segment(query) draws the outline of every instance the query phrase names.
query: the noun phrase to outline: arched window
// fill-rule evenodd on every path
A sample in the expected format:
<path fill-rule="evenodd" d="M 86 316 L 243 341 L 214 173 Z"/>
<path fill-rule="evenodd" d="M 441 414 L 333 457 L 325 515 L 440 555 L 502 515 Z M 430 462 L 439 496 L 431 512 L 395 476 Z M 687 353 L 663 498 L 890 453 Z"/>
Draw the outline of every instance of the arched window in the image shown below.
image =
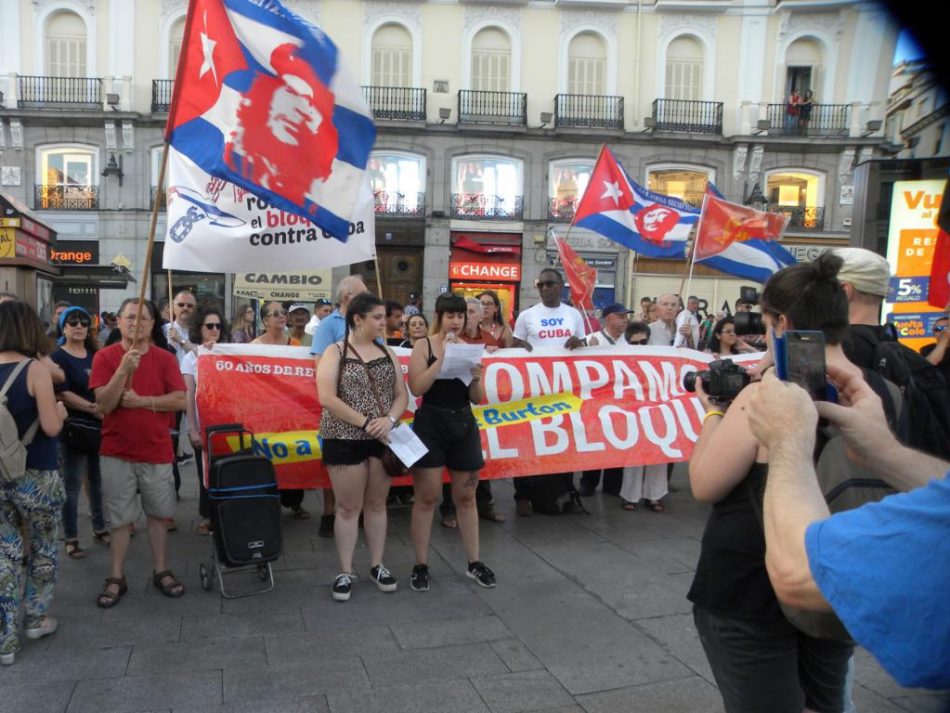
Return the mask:
<path fill-rule="evenodd" d="M 35 208 L 40 209 L 83 210 L 97 209 L 98 161 L 98 151 L 94 148 L 81 145 L 60 145 L 37 148 L 37 182 Z"/>
<path fill-rule="evenodd" d="M 472 45 L 471 90 L 494 91 L 510 92 L 511 56 L 511 45 L 508 35 L 503 31 L 495 27 L 488 27 L 483 29 L 474 37 Z"/>
<path fill-rule="evenodd" d="M 766 173 L 766 196 L 768 200 L 768 211 L 779 212 L 788 215 L 790 219 L 788 227 L 792 229 L 809 230 L 823 230 L 824 175 L 804 169 L 780 169 Z"/>
<path fill-rule="evenodd" d="M 551 221 L 568 221 L 572 219 L 578 204 L 586 189 L 593 171 L 595 161 L 591 159 L 573 159 L 550 161 L 548 182 L 549 192 L 549 203 L 548 216 Z"/>
<path fill-rule="evenodd" d="M 424 214 L 425 204 L 425 190 L 426 160 L 424 156 L 409 153 L 392 151 L 373 151 L 370 156 L 367 171 L 374 196 L 375 213 L 380 214 L 403 216 L 419 216 Z"/>
<path fill-rule="evenodd" d="M 378 28 L 373 36 L 371 63 L 371 83 L 375 86 L 398 87 L 412 87 L 412 38 L 404 26 L 394 23 L 387 23 Z"/>
<path fill-rule="evenodd" d="M 168 75 L 168 78 L 175 79 L 178 62 L 182 49 L 185 18 L 183 17 L 174 23 L 169 33 Z"/>
<path fill-rule="evenodd" d="M 606 49 L 602 38 L 593 32 L 581 32 L 571 40 L 568 53 L 568 93 L 584 95 L 602 95 L 606 93 L 605 87 L 606 65 Z"/>
<path fill-rule="evenodd" d="M 60 11 L 50 16 L 47 20 L 45 30 L 45 64 L 44 71 L 47 76 L 58 77 L 86 77 L 86 26 L 81 17 L 75 13 L 67 11 Z"/>
<path fill-rule="evenodd" d="M 801 94 L 809 90 L 815 93 L 819 86 L 819 79 L 818 75 L 822 64 L 823 55 L 821 43 L 811 38 L 801 38 L 791 43 L 787 49 L 785 61 L 786 67 L 786 96 L 790 96 L 793 91 L 797 91 Z"/>
<path fill-rule="evenodd" d="M 649 167 L 647 171 L 647 187 L 653 192 L 677 198 L 696 207 L 701 207 L 703 198 L 707 183 L 715 181 L 715 170 L 706 167 L 696 166 L 658 165 Z"/>
<path fill-rule="evenodd" d="M 703 98 L 704 53 L 702 43 L 692 36 L 680 36 L 673 40 L 669 45 L 667 49 L 664 99 L 699 100 Z"/>
<path fill-rule="evenodd" d="M 523 212 L 523 162 L 518 159 L 502 156 L 478 155 L 466 155 L 452 159 L 452 213 L 454 217 L 469 218 L 480 218 L 521 219 Z"/>

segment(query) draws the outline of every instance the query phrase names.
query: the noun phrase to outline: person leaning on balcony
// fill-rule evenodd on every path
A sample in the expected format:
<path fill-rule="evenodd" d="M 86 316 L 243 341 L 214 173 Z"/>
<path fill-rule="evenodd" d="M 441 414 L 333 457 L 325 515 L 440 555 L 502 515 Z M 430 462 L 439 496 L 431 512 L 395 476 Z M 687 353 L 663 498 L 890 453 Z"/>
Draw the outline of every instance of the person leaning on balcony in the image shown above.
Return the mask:
<path fill-rule="evenodd" d="M 802 135 L 807 134 L 809 123 L 811 119 L 812 110 L 816 103 L 812 90 L 806 90 L 799 104 L 799 130 Z"/>
<path fill-rule="evenodd" d="M 800 111 L 801 97 L 797 89 L 792 91 L 790 96 L 786 104 L 785 115 L 785 125 L 787 132 L 791 132 L 797 129 Z"/>

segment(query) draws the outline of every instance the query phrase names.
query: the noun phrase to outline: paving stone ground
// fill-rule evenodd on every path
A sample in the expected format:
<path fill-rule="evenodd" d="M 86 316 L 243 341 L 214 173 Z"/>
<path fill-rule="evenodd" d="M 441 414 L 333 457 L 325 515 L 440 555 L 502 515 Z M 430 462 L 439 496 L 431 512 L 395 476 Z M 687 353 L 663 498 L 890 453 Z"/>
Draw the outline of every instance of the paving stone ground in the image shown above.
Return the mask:
<path fill-rule="evenodd" d="M 80 562 L 61 557 L 60 577 L 52 610 L 61 627 L 51 638 L 26 642 L 14 666 L 0 669 L 0 713 L 197 713 L 386 712 L 516 713 L 715 712 L 723 708 L 693 625 L 686 594 L 699 552 L 699 541 L 708 510 L 690 497 L 684 468 L 677 467 L 665 514 L 622 511 L 619 499 L 599 493 L 585 501 L 591 515 L 514 517 L 511 482 L 495 483 L 496 508 L 508 517 L 504 524 L 481 523 L 482 559 L 497 573 L 498 588 L 483 590 L 464 576 L 465 559 L 457 532 L 434 525 L 431 556 L 432 590 L 424 594 L 410 591 L 407 578 L 413 562 L 408 531 L 409 509 L 391 509 L 386 563 L 400 580 L 396 594 L 382 593 L 362 579 L 348 603 L 331 602 L 329 585 L 337 570 L 333 541 L 317 537 L 320 496 L 308 492 L 305 503 L 315 516 L 307 521 L 284 519 L 285 554 L 275 567 L 276 590 L 264 595 L 229 601 L 199 588 L 198 566 L 210 556 L 211 541 L 189 532 L 197 517 L 193 465 L 184 466 L 178 531 L 170 536 L 171 565 L 189 589 L 183 599 L 166 599 L 152 586 L 144 525 L 133 542 L 127 573 L 130 591 L 117 608 L 103 612 L 93 603 L 108 569 L 108 551 L 91 543 L 88 518 L 83 518 L 82 538 L 90 556 Z M 860 713 L 940 712 L 947 701 L 934 693 L 900 688 L 864 650 L 856 656 L 855 701 Z M 368 556 L 362 542 L 355 562 L 360 575 L 368 575 Z M 235 584 L 255 586 L 256 575 L 248 574 Z"/>

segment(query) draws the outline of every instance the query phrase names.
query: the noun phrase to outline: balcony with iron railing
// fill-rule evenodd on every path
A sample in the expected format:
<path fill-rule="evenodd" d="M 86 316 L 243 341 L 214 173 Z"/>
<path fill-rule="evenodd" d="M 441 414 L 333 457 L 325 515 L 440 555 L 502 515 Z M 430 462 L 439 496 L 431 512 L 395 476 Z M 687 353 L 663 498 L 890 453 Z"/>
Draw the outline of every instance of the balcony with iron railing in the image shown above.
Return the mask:
<path fill-rule="evenodd" d="M 523 196 L 502 196 L 477 193 L 452 193 L 451 198 L 451 217 L 465 219 L 521 220 L 523 216 Z"/>
<path fill-rule="evenodd" d="M 458 94 L 458 121 L 462 123 L 496 124 L 514 126 L 527 126 L 527 93 L 489 91 L 461 90 Z"/>
<path fill-rule="evenodd" d="M 567 198 L 561 198 L 553 197 L 549 199 L 548 212 L 548 220 L 552 222 L 572 222 L 580 199 L 579 195 Z"/>
<path fill-rule="evenodd" d="M 800 107 L 798 114 L 788 114 L 786 104 L 769 104 L 767 108 L 768 136 L 809 137 L 845 137 L 849 135 L 851 105 L 815 104 L 805 107 Z"/>
<path fill-rule="evenodd" d="M 670 99 L 655 99 L 653 103 L 653 129 L 657 131 L 717 135 L 722 135 L 723 117 L 723 102 Z"/>
<path fill-rule="evenodd" d="M 426 89 L 422 88 L 377 86 L 365 85 L 362 88 L 363 94 L 373 113 L 374 119 L 391 120 L 410 120 L 426 121 Z"/>
<path fill-rule="evenodd" d="M 824 208 L 817 206 L 792 206 L 770 203 L 765 208 L 768 212 L 779 213 L 790 217 L 787 229 L 807 231 L 822 231 L 824 227 Z"/>
<path fill-rule="evenodd" d="M 103 110 L 103 82 L 102 78 L 33 76 L 17 75 L 17 103 L 19 108 L 47 108 L 52 107 L 70 109 L 93 110 Z"/>
<path fill-rule="evenodd" d="M 34 193 L 34 208 L 38 210 L 98 210 L 98 187 L 67 184 L 48 184 L 46 185 L 36 185 Z"/>
<path fill-rule="evenodd" d="M 572 128 L 624 129 L 624 100 L 621 96 L 565 94 L 557 94 L 555 98 L 555 114 L 554 119 L 556 127 Z"/>
<path fill-rule="evenodd" d="M 425 200 L 426 194 L 422 192 L 408 194 L 392 191 L 375 191 L 374 196 L 374 212 L 380 216 L 405 217 L 423 217 L 425 213 Z"/>
<path fill-rule="evenodd" d="M 174 84 L 174 80 L 166 79 L 152 81 L 152 92 L 151 109 L 152 113 L 166 113 L 169 111 L 173 93 Z"/>

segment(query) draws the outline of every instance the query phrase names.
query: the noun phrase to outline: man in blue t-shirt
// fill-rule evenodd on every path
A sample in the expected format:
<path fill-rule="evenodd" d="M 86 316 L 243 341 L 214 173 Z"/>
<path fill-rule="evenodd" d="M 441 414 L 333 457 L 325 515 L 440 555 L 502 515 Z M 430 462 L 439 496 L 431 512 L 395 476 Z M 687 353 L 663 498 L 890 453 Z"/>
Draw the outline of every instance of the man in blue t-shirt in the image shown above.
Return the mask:
<path fill-rule="evenodd" d="M 857 369 L 846 371 L 829 364 L 828 373 L 839 392 L 840 405 L 821 402 L 814 404 L 804 390 L 767 373 L 751 399 L 749 420 L 753 433 L 768 449 L 769 471 L 764 501 L 767 570 L 778 598 L 788 605 L 819 611 L 834 610 L 856 641 L 869 650 L 900 685 L 936 689 L 950 688 L 950 608 L 945 601 L 950 581 L 950 463 L 901 445 L 888 428 L 881 402 Z M 812 459 L 819 415 L 841 429 L 852 461 L 871 470 L 902 493 L 831 516 L 817 482 Z"/>

